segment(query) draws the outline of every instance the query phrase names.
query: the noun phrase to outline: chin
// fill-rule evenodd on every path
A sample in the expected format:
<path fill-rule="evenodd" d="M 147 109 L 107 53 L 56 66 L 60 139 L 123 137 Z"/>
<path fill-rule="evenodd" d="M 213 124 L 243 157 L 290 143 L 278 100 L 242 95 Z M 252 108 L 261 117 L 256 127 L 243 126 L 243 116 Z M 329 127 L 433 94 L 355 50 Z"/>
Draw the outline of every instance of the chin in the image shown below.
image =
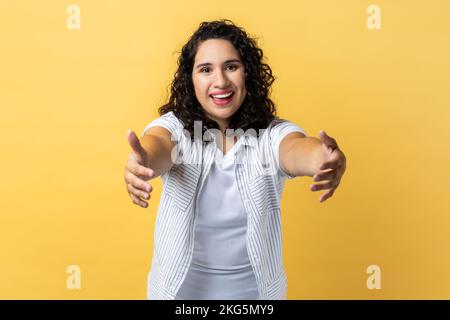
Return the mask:
<path fill-rule="evenodd" d="M 218 106 L 213 106 L 213 110 L 212 110 L 211 114 L 217 118 L 224 119 L 226 119 L 232 116 L 239 108 L 237 108 L 233 106 L 228 106 L 224 107 Z"/>

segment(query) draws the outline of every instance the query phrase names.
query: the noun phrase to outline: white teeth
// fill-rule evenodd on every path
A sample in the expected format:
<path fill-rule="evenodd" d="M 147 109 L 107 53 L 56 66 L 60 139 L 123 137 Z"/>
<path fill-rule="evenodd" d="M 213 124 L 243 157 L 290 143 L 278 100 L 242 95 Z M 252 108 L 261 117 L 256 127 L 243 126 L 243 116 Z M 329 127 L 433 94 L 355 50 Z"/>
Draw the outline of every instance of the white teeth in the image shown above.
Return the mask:
<path fill-rule="evenodd" d="M 225 98 L 231 96 L 233 92 L 228 92 L 230 93 L 219 95 L 211 95 L 215 98 Z"/>

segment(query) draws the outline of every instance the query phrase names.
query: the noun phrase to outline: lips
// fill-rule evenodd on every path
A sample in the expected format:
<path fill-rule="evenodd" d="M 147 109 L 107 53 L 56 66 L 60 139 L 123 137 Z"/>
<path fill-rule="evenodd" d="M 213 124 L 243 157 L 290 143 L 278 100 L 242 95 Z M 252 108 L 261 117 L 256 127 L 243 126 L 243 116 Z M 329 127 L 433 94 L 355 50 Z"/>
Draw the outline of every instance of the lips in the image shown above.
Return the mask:
<path fill-rule="evenodd" d="M 229 92 L 217 93 L 210 94 L 210 97 L 214 99 L 226 99 L 234 95 L 234 91 L 227 91 Z"/>
<path fill-rule="evenodd" d="M 226 94 L 234 91 L 232 90 L 218 90 L 213 92 L 209 95 L 219 95 Z"/>
<path fill-rule="evenodd" d="M 230 103 L 233 99 L 234 95 L 234 92 L 231 92 L 233 93 L 229 96 L 225 98 L 216 98 L 211 95 L 210 96 L 213 102 L 217 105 L 226 105 Z"/>

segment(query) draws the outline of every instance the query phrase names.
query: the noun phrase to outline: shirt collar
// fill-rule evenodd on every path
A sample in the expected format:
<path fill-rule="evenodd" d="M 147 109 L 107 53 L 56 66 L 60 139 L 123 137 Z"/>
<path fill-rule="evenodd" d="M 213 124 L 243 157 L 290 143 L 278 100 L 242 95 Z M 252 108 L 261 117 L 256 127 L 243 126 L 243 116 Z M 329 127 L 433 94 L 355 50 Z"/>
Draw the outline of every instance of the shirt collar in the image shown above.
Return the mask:
<path fill-rule="evenodd" d="M 257 146 L 258 142 L 258 138 L 250 134 L 246 133 L 243 133 L 245 134 L 241 136 L 238 141 L 243 138 L 242 143 L 242 144 L 253 148 Z M 208 137 L 209 141 L 216 143 L 216 139 L 217 137 L 215 135 L 208 132 L 209 136 Z"/>

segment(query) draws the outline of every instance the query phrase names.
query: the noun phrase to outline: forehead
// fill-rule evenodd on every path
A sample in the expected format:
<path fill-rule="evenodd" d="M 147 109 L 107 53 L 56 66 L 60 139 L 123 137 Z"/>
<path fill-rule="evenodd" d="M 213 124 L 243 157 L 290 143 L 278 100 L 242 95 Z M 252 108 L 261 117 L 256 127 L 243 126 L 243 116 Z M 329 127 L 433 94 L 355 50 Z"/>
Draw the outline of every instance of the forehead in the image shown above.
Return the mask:
<path fill-rule="evenodd" d="M 219 63 L 219 62 L 231 59 L 239 59 L 239 53 L 230 41 L 222 39 L 209 39 L 200 43 L 197 50 L 195 58 L 195 62 L 201 63 L 206 62 L 214 63 L 215 62 Z"/>

